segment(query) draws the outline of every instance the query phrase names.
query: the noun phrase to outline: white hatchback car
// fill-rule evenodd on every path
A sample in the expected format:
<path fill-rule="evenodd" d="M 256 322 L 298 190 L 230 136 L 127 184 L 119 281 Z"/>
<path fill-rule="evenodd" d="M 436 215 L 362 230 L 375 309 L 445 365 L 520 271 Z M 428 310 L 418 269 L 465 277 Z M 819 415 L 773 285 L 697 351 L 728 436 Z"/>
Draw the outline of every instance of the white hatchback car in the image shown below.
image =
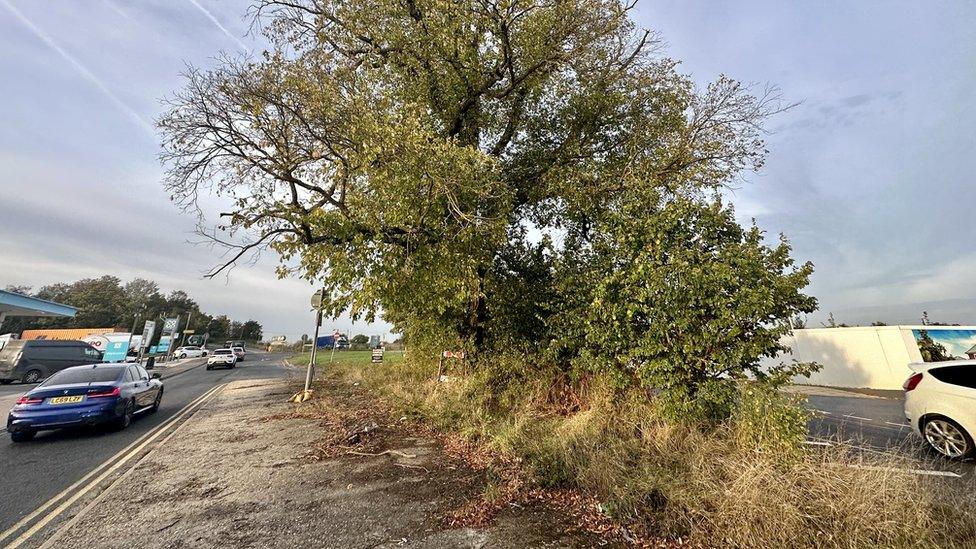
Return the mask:
<path fill-rule="evenodd" d="M 905 414 L 912 427 L 933 448 L 943 456 L 954 459 L 972 458 L 976 452 L 972 435 L 976 432 L 976 360 L 953 361 L 909 364 L 914 373 L 904 382 L 905 398 Z"/>
<path fill-rule="evenodd" d="M 174 351 L 174 357 L 179 358 L 191 358 L 204 357 L 208 356 L 208 350 L 194 346 L 185 346 L 179 348 Z"/>
<path fill-rule="evenodd" d="M 244 361 L 246 356 L 245 348 L 241 347 L 231 347 L 231 348 L 233 352 L 237 357 L 238 361 Z"/>

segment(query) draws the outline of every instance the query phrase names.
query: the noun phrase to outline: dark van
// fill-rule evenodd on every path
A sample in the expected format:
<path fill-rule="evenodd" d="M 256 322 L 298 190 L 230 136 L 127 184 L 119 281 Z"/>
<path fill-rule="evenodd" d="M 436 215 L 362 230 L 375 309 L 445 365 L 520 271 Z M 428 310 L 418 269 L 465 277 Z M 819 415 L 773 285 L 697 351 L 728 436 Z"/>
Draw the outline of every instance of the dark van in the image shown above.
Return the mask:
<path fill-rule="evenodd" d="M 242 340 L 230 340 L 225 342 L 225 347 L 229 348 L 238 347 L 246 350 L 245 346 L 245 342 Z"/>
<path fill-rule="evenodd" d="M 27 383 L 34 383 L 68 367 L 100 363 L 103 354 L 87 343 L 79 341 L 39 340 L 13 340 L 0 350 L 0 383 L 7 384 L 17 380 Z"/>

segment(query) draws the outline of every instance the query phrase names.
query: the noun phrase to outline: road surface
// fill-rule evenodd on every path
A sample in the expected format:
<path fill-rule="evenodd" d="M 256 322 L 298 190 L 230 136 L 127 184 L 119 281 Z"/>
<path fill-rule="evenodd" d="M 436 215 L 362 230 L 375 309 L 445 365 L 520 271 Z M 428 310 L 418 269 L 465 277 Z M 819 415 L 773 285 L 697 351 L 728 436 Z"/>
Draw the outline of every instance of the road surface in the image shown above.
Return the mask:
<path fill-rule="evenodd" d="M 844 444 L 856 452 L 892 452 L 917 458 L 923 468 L 969 476 L 974 473 L 973 463 L 952 461 L 940 457 L 923 442 L 913 431 L 905 418 L 903 397 L 898 393 L 882 397 L 852 393 L 846 395 L 840 390 L 826 390 L 820 393 L 813 389 L 806 395 L 808 407 L 817 413 L 809 424 L 809 440 L 814 443 Z"/>
<path fill-rule="evenodd" d="M 39 433 L 34 440 L 26 443 L 13 443 L 6 432 L 0 432 L 0 472 L 0 546 L 5 546 L 31 526 L 30 514 L 53 498 L 66 495 L 66 491 L 91 472 L 107 465 L 122 451 L 145 435 L 165 424 L 186 406 L 215 387 L 231 380 L 282 377 L 295 373 L 282 365 L 283 355 L 252 353 L 236 369 L 208 371 L 201 366 L 164 380 L 165 393 L 160 410 L 155 414 L 145 415 L 136 419 L 128 429 L 118 432 L 90 428 Z M 7 406 L 28 388 L 21 385 L 0 386 L 0 404 Z M 151 446 L 142 449 L 148 453 Z"/>

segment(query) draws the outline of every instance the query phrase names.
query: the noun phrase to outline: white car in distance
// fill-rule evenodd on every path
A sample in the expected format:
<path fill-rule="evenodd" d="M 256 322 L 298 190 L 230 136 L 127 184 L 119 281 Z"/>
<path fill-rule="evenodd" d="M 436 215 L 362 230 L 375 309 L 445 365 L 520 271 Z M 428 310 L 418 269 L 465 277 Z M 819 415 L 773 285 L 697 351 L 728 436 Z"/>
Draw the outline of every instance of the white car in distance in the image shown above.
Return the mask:
<path fill-rule="evenodd" d="M 976 360 L 959 360 L 953 361 L 909 364 L 914 373 L 904 382 L 905 398 L 905 414 L 913 429 L 938 453 L 950 459 L 966 459 L 976 455 L 973 438 L 976 428 Z"/>
<path fill-rule="evenodd" d="M 179 358 L 195 358 L 208 356 L 208 351 L 199 347 L 193 346 L 185 346 L 176 349 L 174 352 L 174 357 Z"/>
<path fill-rule="evenodd" d="M 232 348 L 216 349 L 208 359 L 206 369 L 211 370 L 218 367 L 230 368 L 234 368 L 238 359 L 237 355 L 233 352 Z"/>

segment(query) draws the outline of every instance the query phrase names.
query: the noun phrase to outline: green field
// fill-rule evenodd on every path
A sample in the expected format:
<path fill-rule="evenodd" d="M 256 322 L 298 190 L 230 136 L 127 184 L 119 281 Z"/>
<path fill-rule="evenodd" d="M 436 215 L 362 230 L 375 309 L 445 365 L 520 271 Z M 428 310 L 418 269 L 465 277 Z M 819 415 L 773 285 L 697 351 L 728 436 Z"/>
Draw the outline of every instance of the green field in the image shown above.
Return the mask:
<path fill-rule="evenodd" d="M 372 351 L 359 351 L 339 350 L 334 352 L 334 358 L 331 350 L 319 350 L 316 357 L 316 365 L 326 365 L 332 362 L 353 365 L 367 364 L 371 362 Z M 399 363 L 403 361 L 404 357 L 404 351 L 385 351 L 383 359 L 383 363 Z M 293 356 L 290 360 L 294 365 L 307 365 L 310 357 L 309 353 L 304 353 Z"/>

